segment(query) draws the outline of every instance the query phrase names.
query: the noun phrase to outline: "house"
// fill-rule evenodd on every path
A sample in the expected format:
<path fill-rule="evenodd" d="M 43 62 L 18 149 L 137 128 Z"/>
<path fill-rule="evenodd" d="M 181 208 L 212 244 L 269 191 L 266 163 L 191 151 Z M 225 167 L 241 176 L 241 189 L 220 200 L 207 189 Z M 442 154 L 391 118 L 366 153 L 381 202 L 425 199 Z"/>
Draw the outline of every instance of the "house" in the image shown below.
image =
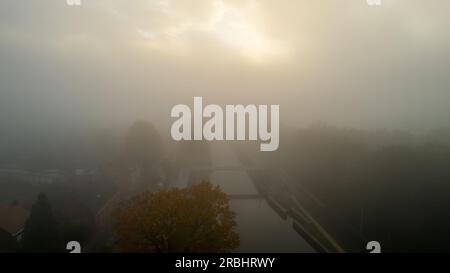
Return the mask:
<path fill-rule="evenodd" d="M 20 240 L 26 222 L 30 214 L 29 211 L 15 204 L 10 205 L 0 205 L 0 228 L 14 236 L 18 240 Z"/>

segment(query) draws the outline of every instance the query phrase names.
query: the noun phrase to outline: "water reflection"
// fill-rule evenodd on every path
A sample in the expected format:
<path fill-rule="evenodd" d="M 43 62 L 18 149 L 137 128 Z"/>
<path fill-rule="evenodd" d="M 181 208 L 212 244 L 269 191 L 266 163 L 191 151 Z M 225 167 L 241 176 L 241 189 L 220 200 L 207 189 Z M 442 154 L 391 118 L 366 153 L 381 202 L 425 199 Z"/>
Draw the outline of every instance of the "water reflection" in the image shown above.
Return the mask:
<path fill-rule="evenodd" d="M 221 188 L 231 196 L 231 207 L 237 214 L 237 227 L 241 240 L 241 244 L 236 252 L 315 252 L 307 242 L 297 233 L 292 229 L 292 222 L 283 220 L 267 203 L 264 198 L 258 197 L 258 192 L 247 173 L 238 159 L 229 145 L 222 143 L 216 143 L 211 146 L 212 152 L 212 160 L 213 168 L 219 168 L 225 166 L 231 170 L 223 170 L 213 171 L 210 178 L 213 183 L 221 186 Z M 231 169 L 236 166 L 236 170 Z"/>

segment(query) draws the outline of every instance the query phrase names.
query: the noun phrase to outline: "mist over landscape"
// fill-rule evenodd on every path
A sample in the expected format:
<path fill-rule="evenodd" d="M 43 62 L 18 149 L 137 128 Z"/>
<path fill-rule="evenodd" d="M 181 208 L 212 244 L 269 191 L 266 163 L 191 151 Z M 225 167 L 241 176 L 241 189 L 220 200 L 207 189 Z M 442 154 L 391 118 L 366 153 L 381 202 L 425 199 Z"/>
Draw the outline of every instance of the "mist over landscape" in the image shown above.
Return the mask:
<path fill-rule="evenodd" d="M 42 252 L 65 251 L 65 242 L 78 240 L 87 252 L 365 252 L 366 242 L 378 240 L 387 252 L 450 251 L 450 237 L 446 234 L 450 224 L 450 91 L 450 45 L 449 1 L 385 0 L 381 7 L 372 7 L 362 0 L 336 1 L 202 0 L 180 1 L 164 0 L 152 1 L 98 0 L 84 1 L 80 7 L 69 7 L 65 1 L 44 0 L 40 1 L 5 0 L 0 3 L 0 252 Z M 256 141 L 174 141 L 170 135 L 172 106 L 180 104 L 192 105 L 194 96 L 202 96 L 205 104 L 280 105 L 280 146 L 276 152 L 261 152 Z M 195 217 L 207 217 L 198 208 L 202 203 L 206 211 L 218 212 L 223 227 L 208 226 L 203 233 L 193 228 Z M 134 224 L 146 220 L 160 224 L 142 234 Z M 163 220 L 176 214 L 180 221 L 172 230 Z M 176 203 L 184 196 L 196 196 L 199 203 Z M 174 200 L 178 209 L 171 213 L 164 210 L 173 205 L 162 200 Z M 186 233 L 198 241 L 181 239 Z M 142 204 L 150 204 L 148 210 L 141 210 Z"/>

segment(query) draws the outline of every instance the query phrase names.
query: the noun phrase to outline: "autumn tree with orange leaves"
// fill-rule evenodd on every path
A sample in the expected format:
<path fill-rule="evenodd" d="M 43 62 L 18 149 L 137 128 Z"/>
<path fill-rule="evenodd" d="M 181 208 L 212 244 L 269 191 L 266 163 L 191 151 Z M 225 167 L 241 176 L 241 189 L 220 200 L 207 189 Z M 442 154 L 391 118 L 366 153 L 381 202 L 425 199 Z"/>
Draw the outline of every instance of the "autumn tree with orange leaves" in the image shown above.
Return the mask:
<path fill-rule="evenodd" d="M 230 210 L 228 196 L 218 187 L 214 187 L 209 183 L 203 182 L 183 189 L 162 190 L 157 192 L 147 192 L 137 196 L 132 199 L 121 204 L 113 213 L 116 222 L 114 230 L 118 238 L 117 245 L 118 250 L 124 252 L 229 252 L 239 246 L 239 236 L 235 230 L 236 225 L 234 212 Z"/>

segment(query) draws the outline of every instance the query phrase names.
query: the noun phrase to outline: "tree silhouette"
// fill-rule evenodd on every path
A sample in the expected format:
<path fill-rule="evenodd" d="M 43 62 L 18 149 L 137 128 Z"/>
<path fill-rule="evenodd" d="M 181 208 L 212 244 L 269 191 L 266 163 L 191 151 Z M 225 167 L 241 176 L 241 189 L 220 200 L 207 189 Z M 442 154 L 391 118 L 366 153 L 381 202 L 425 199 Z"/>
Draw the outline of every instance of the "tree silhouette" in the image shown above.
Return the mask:
<path fill-rule="evenodd" d="M 125 140 L 124 147 L 122 155 L 127 164 L 132 165 L 143 168 L 150 166 L 156 161 L 160 159 L 161 155 L 161 142 L 160 137 L 156 129 L 150 123 L 143 121 L 137 121 L 129 129 Z"/>
<path fill-rule="evenodd" d="M 24 252 L 57 252 L 62 250 L 59 238 L 57 226 L 56 222 L 54 218 L 50 204 L 45 194 L 40 193 L 37 200 L 32 207 L 30 216 L 25 225 L 23 236 L 23 243 L 22 248 Z"/>
<path fill-rule="evenodd" d="M 175 189 L 144 193 L 122 204 L 113 214 L 116 221 L 115 232 L 118 237 L 118 250 L 126 252 L 228 252 L 239 246 L 239 236 L 234 230 L 236 223 L 234 219 L 235 215 L 230 209 L 227 195 L 218 187 L 214 187 L 209 183 L 203 182 L 184 189 Z"/>
<path fill-rule="evenodd" d="M 161 148 L 162 146 L 160 137 L 157 131 L 150 123 L 143 121 L 137 121 L 132 125 L 128 131 L 119 157 L 110 164 L 110 169 L 118 179 L 117 179 L 119 183 L 132 183 L 143 188 L 156 187 L 159 177 L 158 169 L 162 153 Z"/>

